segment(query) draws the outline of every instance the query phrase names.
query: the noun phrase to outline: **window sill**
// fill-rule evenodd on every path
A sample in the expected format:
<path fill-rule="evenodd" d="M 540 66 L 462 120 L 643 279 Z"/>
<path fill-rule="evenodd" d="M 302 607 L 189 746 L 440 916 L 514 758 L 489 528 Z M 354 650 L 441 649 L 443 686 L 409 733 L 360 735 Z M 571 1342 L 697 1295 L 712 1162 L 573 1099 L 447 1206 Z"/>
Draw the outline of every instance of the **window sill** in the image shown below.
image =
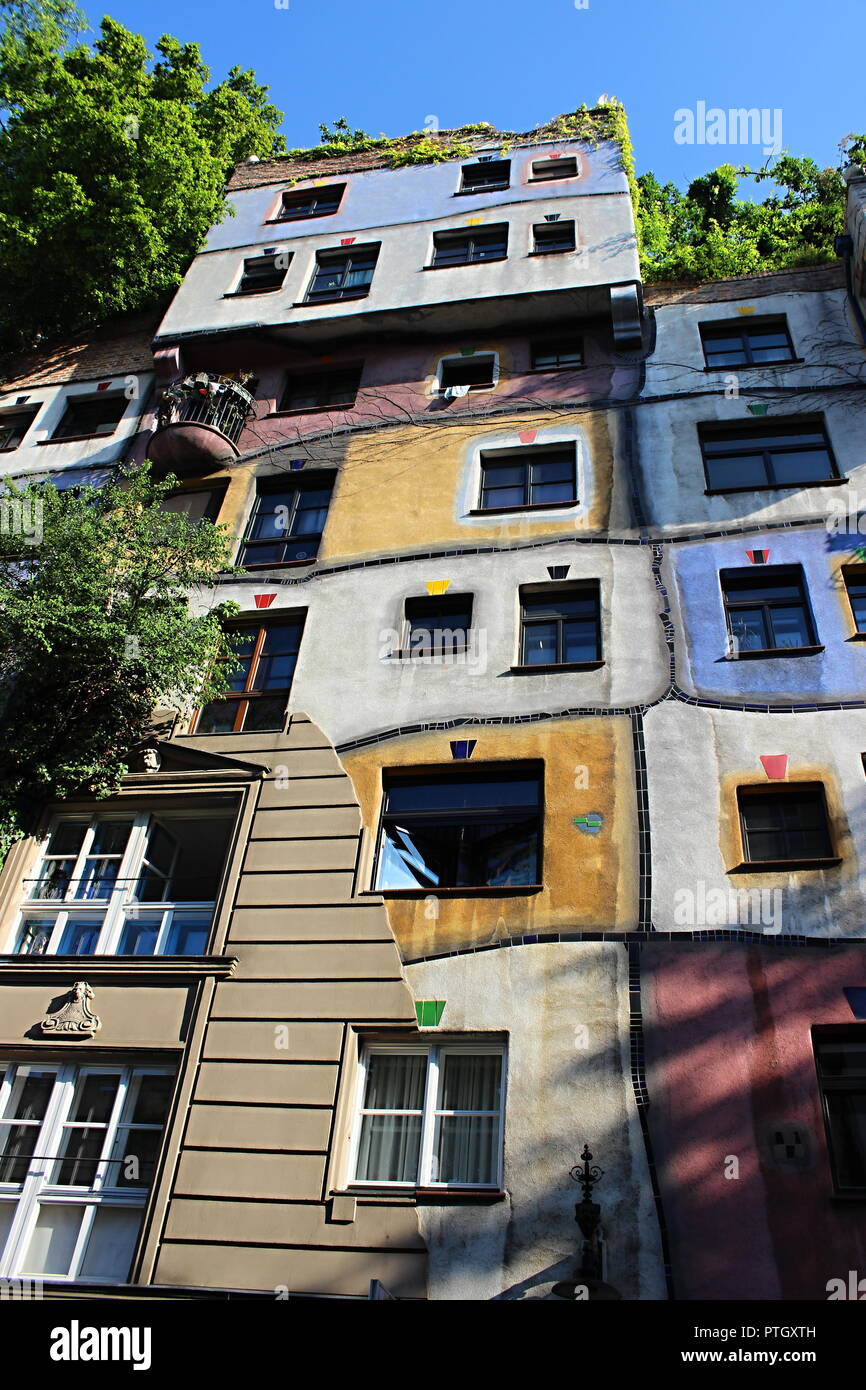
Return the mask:
<path fill-rule="evenodd" d="M 852 642 L 866 642 L 866 631 L 861 632 L 856 632 L 850 636 L 845 640 Z"/>
<path fill-rule="evenodd" d="M 736 493 L 759 492 L 766 492 L 796 489 L 846 485 L 850 480 L 846 477 L 840 475 L 827 478 L 786 483 L 765 483 L 723 488 L 706 488 L 703 494 L 707 496 L 724 496 Z"/>
<path fill-rule="evenodd" d="M 777 658 L 810 656 L 823 652 L 826 647 L 821 644 L 785 648 L 757 649 L 746 651 L 742 651 L 737 655 L 728 655 L 721 659 L 733 662 L 754 659 L 773 659 Z"/>
<path fill-rule="evenodd" d="M 464 395 L 469 395 L 488 394 L 494 391 L 497 383 L 492 382 L 482 385 L 470 385 L 468 390 Z M 430 393 L 432 399 L 460 399 L 466 397 L 449 397 L 446 392 L 453 388 L 449 387 L 447 388 L 437 388 Z M 457 387 L 461 383 L 455 383 Z"/>
<path fill-rule="evenodd" d="M 516 665 L 509 668 L 509 674 L 520 675 L 584 671 L 593 671 L 601 668 L 607 663 L 603 658 L 589 661 L 564 663 L 553 663 L 534 665 Z"/>
<path fill-rule="evenodd" d="M 508 259 L 507 252 L 505 255 L 488 257 L 478 260 L 464 261 L 438 265 L 434 264 L 425 265 L 421 267 L 421 271 L 430 271 L 463 268 L 467 266 L 471 266 L 475 267 L 492 263 L 503 261 Z"/>
<path fill-rule="evenodd" d="M 546 503 L 524 504 L 520 506 L 493 508 L 482 508 L 470 509 L 467 514 L 471 516 L 487 516 L 504 515 L 534 511 L 571 509 L 579 504 L 579 499 L 575 498 L 568 500 Z"/>
<path fill-rule="evenodd" d="M 284 287 L 282 285 L 259 289 L 241 290 L 230 292 L 223 293 L 223 298 L 248 297 L 253 297 L 268 294 L 277 293 Z"/>
<path fill-rule="evenodd" d="M 36 441 L 37 446 L 43 446 L 67 443 L 72 442 L 91 441 L 95 439 L 107 439 L 112 437 L 117 431 L 117 426 L 114 426 L 110 432 L 97 432 L 89 434 L 71 435 Z"/>
<path fill-rule="evenodd" d="M 279 562 L 272 561 L 259 564 L 252 562 L 247 562 L 241 567 L 246 571 L 261 571 L 263 575 L 271 571 L 291 568 L 308 567 L 318 562 L 316 557 L 309 559 L 301 559 Z M 229 576 L 230 583 L 233 576 Z"/>
<path fill-rule="evenodd" d="M 527 896 L 539 893 L 543 890 L 544 884 L 483 886 L 478 887 L 466 886 L 455 887 L 438 886 L 398 889 L 383 888 L 363 891 L 359 896 L 373 896 L 386 899 L 424 899 L 431 896 L 456 898 L 477 897 L 504 897 Z"/>
<path fill-rule="evenodd" d="M 795 357 L 764 363 L 747 363 L 736 366 L 713 367 L 705 366 L 703 370 L 705 374 L 718 374 L 725 375 L 736 374 L 743 371 L 750 371 L 783 366 L 791 366 L 804 363 L 807 359 L 800 357 Z"/>
<path fill-rule="evenodd" d="M 728 874 L 749 873 L 790 872 L 804 870 L 821 870 L 826 868 L 839 866 L 843 861 L 841 857 L 825 857 L 827 858 L 756 861 L 745 861 L 726 871 Z"/>
<path fill-rule="evenodd" d="M 525 180 L 526 183 L 535 185 L 559 183 L 570 180 L 576 179 L 580 177 L 579 173 L 558 175 L 549 178 L 539 177 L 530 177 Z"/>
<path fill-rule="evenodd" d="M 339 208 L 320 212 L 307 213 L 303 213 L 280 217 L 265 219 L 261 225 L 281 225 L 286 223 L 295 221 L 304 222 L 322 218 L 336 216 Z"/>
<path fill-rule="evenodd" d="M 482 187 L 474 188 L 464 188 L 456 191 L 452 196 L 456 197 L 467 196 L 477 196 L 492 192 L 508 191 L 511 187 L 510 182 L 496 184 L 486 184 Z"/>
<path fill-rule="evenodd" d="M 278 410 L 272 411 L 259 418 L 269 419 L 304 416 L 310 414 L 323 414 L 336 411 L 345 411 L 353 409 L 357 403 L 354 399 L 350 402 L 345 402 L 337 404 L 321 405 L 302 407 L 289 410 Z"/>
<path fill-rule="evenodd" d="M 554 255 L 561 255 L 573 253 L 578 249 L 574 246 L 569 247 L 555 248 L 544 250 L 535 249 L 527 253 L 527 258 L 538 257 L 542 257 Z"/>
<path fill-rule="evenodd" d="M 368 297 L 370 291 L 368 289 L 360 293 L 355 293 L 312 299 L 306 299 L 303 301 L 295 301 L 291 307 L 315 307 L 322 304 L 340 303 Z"/>
<path fill-rule="evenodd" d="M 330 1197 L 352 1197 L 359 1200 L 367 1199 L 379 1202 L 401 1199 L 411 1202 L 428 1204 L 471 1203 L 492 1203 L 504 1201 L 508 1195 L 504 1190 L 480 1188 L 440 1187 L 425 1188 L 421 1187 L 377 1186 L 354 1185 L 342 1190 L 329 1192 Z"/>
<path fill-rule="evenodd" d="M 150 956 L 93 955 L 83 956 L 54 954 L 34 956 L 0 955 L 0 979 L 12 979 L 31 975 L 34 970 L 46 975 L 57 974 L 69 979 L 72 970 L 82 973 L 89 979 L 123 974 L 140 982 L 155 978 L 183 976 L 194 979 L 209 977 L 228 978 L 234 974 L 238 957 L 215 955 L 191 956 L 170 955 Z"/>

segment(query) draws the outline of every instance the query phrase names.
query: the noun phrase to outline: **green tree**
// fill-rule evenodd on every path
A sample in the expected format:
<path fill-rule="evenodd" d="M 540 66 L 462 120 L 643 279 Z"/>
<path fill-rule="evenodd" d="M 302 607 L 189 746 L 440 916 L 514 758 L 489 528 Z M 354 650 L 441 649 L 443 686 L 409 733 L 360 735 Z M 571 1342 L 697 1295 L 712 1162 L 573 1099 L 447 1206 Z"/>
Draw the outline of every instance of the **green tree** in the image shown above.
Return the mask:
<path fill-rule="evenodd" d="M 154 64 L 143 39 L 106 17 L 94 45 L 68 44 L 80 21 L 67 0 L 48 0 L 37 5 L 18 0 L 6 9 L 7 27 L 0 45 L 0 97 L 8 112 L 0 137 L 0 277 L 5 288 L 0 316 L 0 349 L 28 348 L 42 336 L 66 332 L 159 302 L 176 287 L 210 227 L 225 215 L 224 182 L 235 164 L 251 156 L 266 157 L 283 152 L 285 142 L 277 132 L 282 117 L 252 73 L 235 67 L 213 88 L 198 46 L 165 36 L 157 43 L 158 59 Z"/>
<path fill-rule="evenodd" d="M 763 170 L 737 169 L 727 164 L 693 181 L 684 194 L 672 184 L 661 185 L 651 172 L 639 177 L 638 218 L 642 242 L 643 271 L 647 281 L 709 279 L 826 262 L 834 259 L 833 238 L 843 229 L 845 188 L 840 172 L 834 168 L 821 169 L 813 160 L 785 155 Z M 774 191 L 761 202 L 738 196 L 743 178 L 759 184 L 770 181 Z"/>
<path fill-rule="evenodd" d="M 0 500 L 0 712 L 4 734 L 0 754 L 0 852 L 24 832 L 45 801 L 82 791 L 102 797 L 114 791 L 126 769 L 127 751 L 147 735 L 157 705 L 183 710 L 223 692 L 233 661 L 223 622 L 237 607 L 223 604 L 200 616 L 190 614 L 187 595 L 225 571 L 229 542 L 222 528 L 165 510 L 160 502 L 176 479 L 154 484 L 147 468 L 123 470 L 118 481 L 72 493 L 43 482 L 19 490 L 9 485 Z"/>

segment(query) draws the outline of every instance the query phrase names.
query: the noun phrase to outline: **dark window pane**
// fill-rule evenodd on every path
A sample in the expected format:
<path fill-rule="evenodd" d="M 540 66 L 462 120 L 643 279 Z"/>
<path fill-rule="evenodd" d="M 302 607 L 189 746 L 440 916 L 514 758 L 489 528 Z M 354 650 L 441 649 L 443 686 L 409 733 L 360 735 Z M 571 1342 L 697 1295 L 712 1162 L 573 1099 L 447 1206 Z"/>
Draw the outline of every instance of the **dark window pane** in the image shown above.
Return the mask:
<path fill-rule="evenodd" d="M 753 486 L 758 488 L 766 486 L 769 481 L 764 461 L 763 455 L 743 455 L 707 461 L 708 484 L 711 489 L 718 489 Z"/>
<path fill-rule="evenodd" d="M 790 793 L 786 792 L 763 798 L 750 796 L 740 798 L 742 821 L 748 859 L 752 861 L 831 857 L 832 851 L 823 800 L 817 792 L 806 789 Z"/>
<path fill-rule="evenodd" d="M 81 399 L 69 401 L 64 414 L 52 438 L 57 439 L 71 436 L 113 433 L 118 422 L 125 412 L 128 402 L 126 397 L 107 394 L 93 399 Z"/>
<path fill-rule="evenodd" d="M 539 779 L 536 775 L 512 778 L 442 779 L 415 778 L 397 779 L 389 786 L 387 794 L 387 808 L 389 812 L 406 811 L 445 810 L 452 811 L 508 807 L 538 807 L 540 795 Z"/>
<path fill-rule="evenodd" d="M 202 734 L 228 733 L 232 730 L 237 709 L 236 702 L 227 700 L 213 701 L 202 708 L 196 727 L 196 732 Z"/>
<path fill-rule="evenodd" d="M 90 955 L 95 953 L 97 944 L 102 926 L 102 920 L 84 920 L 72 918 L 67 924 L 61 937 L 59 948 L 59 954 L 66 955 Z"/>
<path fill-rule="evenodd" d="M 524 628 L 524 647 L 523 662 L 528 665 L 546 665 L 558 662 L 558 626 L 556 622 L 547 623 L 531 623 Z"/>
<path fill-rule="evenodd" d="M 122 931 L 118 949 L 118 955 L 150 956 L 154 954 L 160 925 L 160 919 L 142 918 L 144 919 L 127 918 Z"/>

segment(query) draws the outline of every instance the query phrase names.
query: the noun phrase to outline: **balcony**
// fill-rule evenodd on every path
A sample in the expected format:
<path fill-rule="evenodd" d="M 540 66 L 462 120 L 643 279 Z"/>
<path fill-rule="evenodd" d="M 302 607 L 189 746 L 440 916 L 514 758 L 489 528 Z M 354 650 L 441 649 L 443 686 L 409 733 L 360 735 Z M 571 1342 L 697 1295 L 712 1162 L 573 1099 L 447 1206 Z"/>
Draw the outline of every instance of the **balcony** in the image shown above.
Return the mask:
<path fill-rule="evenodd" d="M 203 372 L 176 380 L 164 391 L 157 408 L 157 427 L 147 446 L 147 455 L 158 472 L 171 472 L 182 478 L 207 473 L 239 457 L 237 442 L 248 418 L 254 411 L 255 398 L 249 387 L 255 384 L 250 373 L 240 373 L 232 377 L 213 375 Z"/>

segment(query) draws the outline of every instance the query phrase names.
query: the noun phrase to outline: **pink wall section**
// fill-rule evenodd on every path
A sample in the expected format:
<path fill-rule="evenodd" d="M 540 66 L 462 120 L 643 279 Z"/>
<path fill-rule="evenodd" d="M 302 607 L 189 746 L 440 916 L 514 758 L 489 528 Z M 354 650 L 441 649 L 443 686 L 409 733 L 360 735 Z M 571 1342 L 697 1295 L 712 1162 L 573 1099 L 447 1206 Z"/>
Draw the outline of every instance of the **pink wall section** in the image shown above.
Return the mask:
<path fill-rule="evenodd" d="M 842 988 L 866 984 L 866 946 L 792 948 L 660 942 L 643 947 L 644 1006 L 651 1130 L 669 1232 L 677 1299 L 826 1299 L 829 1279 L 866 1276 L 866 1204 L 834 1199 L 811 1036 L 812 1025 L 857 1025 Z M 802 1170 L 780 1168 L 773 1161 L 765 1132 L 772 1121 L 790 1120 L 806 1127 L 812 1139 L 811 1160 Z M 739 1177 L 725 1177 L 731 1156 L 739 1161 Z"/>

